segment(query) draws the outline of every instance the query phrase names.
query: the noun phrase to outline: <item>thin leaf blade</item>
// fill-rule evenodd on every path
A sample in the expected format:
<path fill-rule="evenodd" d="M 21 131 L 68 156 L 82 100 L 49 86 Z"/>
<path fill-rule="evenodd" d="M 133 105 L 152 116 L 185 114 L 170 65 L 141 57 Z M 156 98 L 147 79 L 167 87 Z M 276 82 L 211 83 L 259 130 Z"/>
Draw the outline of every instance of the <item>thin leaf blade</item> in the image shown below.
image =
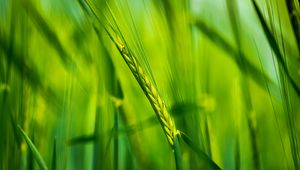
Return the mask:
<path fill-rule="evenodd" d="M 33 156 L 37 162 L 39 166 L 42 170 L 48 170 L 47 166 L 44 160 L 39 152 L 36 147 L 28 136 L 18 124 L 18 128 L 29 147 L 31 152 L 32 152 Z"/>

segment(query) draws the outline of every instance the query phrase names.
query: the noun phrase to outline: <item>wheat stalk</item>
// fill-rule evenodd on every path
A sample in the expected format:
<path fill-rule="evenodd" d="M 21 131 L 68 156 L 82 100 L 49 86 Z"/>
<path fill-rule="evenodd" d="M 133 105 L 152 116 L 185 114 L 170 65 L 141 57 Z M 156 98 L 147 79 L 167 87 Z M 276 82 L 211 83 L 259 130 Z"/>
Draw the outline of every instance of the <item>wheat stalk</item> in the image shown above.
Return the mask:
<path fill-rule="evenodd" d="M 167 137 L 169 143 L 173 148 L 174 146 L 174 140 L 177 134 L 180 134 L 178 130 L 176 129 L 174 121 L 170 115 L 168 111 L 165 103 L 158 93 L 155 86 L 153 84 L 149 79 L 139 63 L 134 55 L 129 50 L 126 46 L 125 43 L 120 40 L 117 41 L 110 33 L 106 30 L 110 38 L 114 43 L 125 61 L 128 66 L 144 92 L 152 106 Z"/>

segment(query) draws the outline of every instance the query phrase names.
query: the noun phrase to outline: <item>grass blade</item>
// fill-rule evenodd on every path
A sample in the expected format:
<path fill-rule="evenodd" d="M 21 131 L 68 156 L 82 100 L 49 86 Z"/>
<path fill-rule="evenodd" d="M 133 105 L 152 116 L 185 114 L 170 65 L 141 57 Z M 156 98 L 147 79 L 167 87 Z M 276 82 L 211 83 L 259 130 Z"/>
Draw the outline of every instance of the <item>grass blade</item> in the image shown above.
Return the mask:
<path fill-rule="evenodd" d="M 41 93 L 44 99 L 52 105 L 51 109 L 53 109 L 55 113 L 57 112 L 57 108 L 61 106 L 57 103 L 60 103 L 60 98 L 54 93 L 54 89 L 53 89 L 45 84 L 43 82 L 36 67 L 32 64 L 31 65 L 31 60 L 30 60 L 23 55 L 20 51 L 21 48 L 15 44 L 13 44 L 14 48 L 14 52 L 10 51 L 10 46 L 12 42 L 7 39 L 4 35 L 0 34 L 0 51 L 2 51 L 4 56 L 4 59 L 6 59 L 8 63 L 12 65 L 15 70 L 19 75 L 24 77 L 25 80 L 29 83 L 30 87 L 34 90 L 36 90 Z"/>
<path fill-rule="evenodd" d="M 181 154 L 179 139 L 179 135 L 176 135 L 174 141 L 174 153 L 175 157 L 176 169 L 178 170 L 182 170 L 183 168 Z"/>
<path fill-rule="evenodd" d="M 238 50 L 237 50 L 231 45 L 217 32 L 211 28 L 207 26 L 204 22 L 197 20 L 194 24 L 203 34 L 205 36 L 211 40 L 213 42 L 219 46 L 226 52 L 228 53 L 230 58 L 236 63 L 241 72 L 247 75 L 263 88 L 265 88 L 265 81 L 272 86 L 275 86 L 274 82 L 269 78 L 269 76 L 264 73 L 260 70 L 248 60 L 246 55 L 245 54 L 241 52 L 240 54 Z M 237 56 L 241 55 L 240 56 L 240 57 Z"/>
<path fill-rule="evenodd" d="M 206 165 L 208 167 L 206 167 L 207 169 L 216 170 L 221 170 L 221 168 L 205 154 L 197 145 L 193 143 L 189 137 L 183 133 L 180 133 L 180 135 L 184 142 L 193 150 Z"/>
<path fill-rule="evenodd" d="M 59 39 L 55 32 L 47 22 L 42 16 L 40 13 L 31 2 L 30 0 L 21 0 L 22 4 L 26 10 L 28 14 L 28 15 L 37 25 L 40 29 L 39 29 L 46 37 L 48 41 L 52 46 L 58 53 L 62 62 L 63 62 L 65 67 L 75 69 L 76 64 L 75 63 L 65 49 Z"/>
<path fill-rule="evenodd" d="M 90 135 L 85 135 L 77 137 L 75 137 L 69 140 L 68 143 L 68 144 L 72 146 L 73 145 L 84 144 L 92 142 L 96 139 L 95 138 L 94 134 Z"/>
<path fill-rule="evenodd" d="M 290 18 L 290 19 L 293 29 L 296 38 L 298 49 L 299 51 L 300 49 L 300 6 L 299 6 L 300 4 L 298 0 L 285 0 L 286 4 L 287 5 Z"/>
<path fill-rule="evenodd" d="M 272 49 L 275 54 L 279 67 L 282 71 L 280 74 L 282 78 L 282 82 L 283 86 L 282 90 L 285 95 L 283 96 L 286 102 L 284 108 L 287 115 L 287 121 L 289 136 L 290 139 L 292 156 L 295 169 L 299 169 L 300 164 L 299 162 L 298 141 L 296 131 L 296 126 L 294 120 L 294 116 L 291 110 L 290 105 L 291 101 L 290 103 L 288 88 L 285 79 L 289 82 L 299 97 L 300 97 L 300 91 L 299 84 L 296 83 L 289 73 L 287 64 L 281 52 L 278 44 L 276 40 L 266 22 L 261 11 L 260 10 L 255 0 L 251 0 L 253 5 L 260 22 L 264 32 L 270 45 Z"/>
<path fill-rule="evenodd" d="M 46 170 L 48 169 L 45 162 L 37 149 L 28 136 L 22 129 L 19 125 L 18 128 L 29 147 L 31 152 L 32 152 L 33 156 L 37 162 L 39 166 L 42 170 Z"/>
<path fill-rule="evenodd" d="M 252 0 L 252 4 L 253 4 L 255 10 L 260 22 L 267 39 L 273 51 L 274 52 L 279 65 L 281 66 L 283 70 L 285 75 L 287 76 L 288 80 L 300 98 L 300 89 L 299 84 L 296 83 L 289 73 L 287 65 L 281 52 L 278 44 L 274 36 L 268 26 L 267 23 L 264 18 L 262 13 L 259 8 L 255 0 Z"/>
<path fill-rule="evenodd" d="M 235 168 L 236 170 L 240 170 L 241 168 L 241 162 L 240 158 L 241 160 L 240 156 L 241 158 L 240 153 L 240 147 L 239 136 L 237 132 L 235 143 Z"/>
<path fill-rule="evenodd" d="M 255 169 L 258 170 L 260 169 L 260 164 L 258 150 L 256 137 L 256 133 L 253 121 L 255 121 L 250 118 L 252 116 L 248 114 L 255 114 L 251 111 L 255 109 L 253 109 L 253 105 L 251 99 L 251 92 L 246 78 L 245 80 L 244 77 L 241 77 L 241 85 L 243 96 L 242 96 L 245 102 L 246 116 L 248 123 L 249 130 L 250 134 L 251 143 L 252 151 L 253 151 L 252 158 Z M 240 55 L 236 56 L 241 63 L 246 69 L 248 71 L 246 66 L 243 60 L 241 60 L 242 54 L 241 49 L 242 43 L 241 45 L 240 35 L 240 31 L 238 25 L 239 18 L 237 5 L 237 1 L 231 0 L 227 0 L 228 11 L 230 16 L 231 26 L 234 33 L 235 41 L 237 45 L 239 54 Z M 237 137 L 237 147 L 239 147 L 238 138 L 238 134 Z M 238 162 L 240 161 L 238 156 L 237 161 Z M 239 148 L 237 151 L 239 152 Z"/>
<path fill-rule="evenodd" d="M 56 144 L 56 138 L 55 136 L 53 146 L 52 161 L 52 167 L 51 165 L 52 170 L 56 170 L 57 168 L 57 160 L 56 162 L 57 157 Z"/>

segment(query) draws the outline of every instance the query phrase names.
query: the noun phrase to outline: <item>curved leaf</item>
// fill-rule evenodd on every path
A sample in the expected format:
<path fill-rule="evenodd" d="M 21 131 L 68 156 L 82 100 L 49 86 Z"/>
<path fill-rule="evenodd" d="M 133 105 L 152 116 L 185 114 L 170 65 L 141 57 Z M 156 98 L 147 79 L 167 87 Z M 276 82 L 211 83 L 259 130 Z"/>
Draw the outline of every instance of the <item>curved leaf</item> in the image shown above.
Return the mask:
<path fill-rule="evenodd" d="M 42 170 L 48 170 L 48 169 L 45 162 L 42 157 L 40 153 L 39 152 L 36 147 L 28 136 L 22 129 L 18 124 L 18 129 L 19 129 L 27 144 L 28 144 L 28 148 L 29 146 L 31 153 L 32 151 L 33 156 L 37 162 L 39 166 Z"/>

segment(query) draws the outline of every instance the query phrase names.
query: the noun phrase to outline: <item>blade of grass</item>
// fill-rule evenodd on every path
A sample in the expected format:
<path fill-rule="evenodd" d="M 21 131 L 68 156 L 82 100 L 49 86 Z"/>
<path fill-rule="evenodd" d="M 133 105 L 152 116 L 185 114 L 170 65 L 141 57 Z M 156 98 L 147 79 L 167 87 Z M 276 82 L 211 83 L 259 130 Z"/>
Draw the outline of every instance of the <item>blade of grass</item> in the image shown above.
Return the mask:
<path fill-rule="evenodd" d="M 26 169 L 30 170 L 34 169 L 34 160 L 33 153 L 32 152 L 28 152 L 27 154 L 28 156 L 27 160 L 28 166 L 27 165 L 28 168 Z M 35 139 L 33 134 L 31 138 L 33 144 L 34 142 L 35 144 Z"/>
<path fill-rule="evenodd" d="M 212 156 L 211 151 L 211 143 L 209 130 L 208 123 L 208 117 L 209 116 L 205 115 L 205 131 L 206 145 L 206 150 L 209 158 L 211 158 L 211 154 Z"/>
<path fill-rule="evenodd" d="M 241 158 L 240 153 L 240 145 L 238 133 L 237 132 L 236 139 L 236 140 L 235 144 L 236 142 L 235 147 L 235 168 L 236 170 L 240 170 L 241 168 L 241 163 L 240 158 L 241 160 L 240 156 Z"/>
<path fill-rule="evenodd" d="M 33 65 L 29 64 L 31 61 L 23 55 L 20 51 L 21 48 L 15 44 L 13 44 L 14 51 L 10 50 L 11 46 L 11 41 L 8 41 L 6 37 L 4 35 L 0 34 L 0 51 L 3 51 L 4 57 L 9 64 L 10 65 L 11 64 L 18 74 L 24 78 L 30 85 L 30 87 L 34 90 L 36 90 L 41 93 L 43 98 L 53 107 L 50 108 L 54 109 L 54 113 L 58 113 L 56 109 L 60 107 L 59 102 L 60 104 L 60 100 L 54 92 L 54 91 L 55 90 L 48 86 L 43 83 L 38 71 L 37 70 Z M 51 99 L 53 100 L 48 100 Z"/>
<path fill-rule="evenodd" d="M 146 154 L 144 152 L 143 146 L 139 143 L 141 143 L 138 137 L 134 135 L 129 135 L 132 133 L 126 133 L 126 134 L 128 138 L 130 144 L 131 142 L 131 147 L 134 151 L 135 156 L 138 161 L 139 168 L 140 167 L 150 167 L 150 166 L 147 159 L 142 155 Z M 122 105 L 120 106 L 119 107 L 119 111 L 120 117 L 122 121 L 125 125 L 129 126 L 129 119 L 128 115 L 125 110 L 123 105 Z M 115 134 L 118 135 L 120 134 L 120 129 L 117 130 L 119 131 Z M 134 130 L 137 130 L 138 132 L 138 128 Z M 158 122 L 156 118 L 156 122 Z"/>
<path fill-rule="evenodd" d="M 118 135 L 114 135 L 113 143 L 114 149 L 114 170 L 120 169 L 119 168 L 119 142 Z M 119 120 L 118 112 L 116 107 L 114 107 L 114 131 L 113 133 L 117 132 L 117 131 L 119 128 L 119 122 L 118 118 Z"/>
<path fill-rule="evenodd" d="M 242 92 L 243 96 L 242 97 L 246 107 L 245 108 L 245 112 L 247 113 L 245 116 L 247 120 L 249 132 L 250 132 L 251 146 L 253 154 L 252 153 L 252 158 L 255 170 L 260 170 L 259 151 L 257 146 L 256 133 L 256 132 L 253 121 L 257 121 L 251 119 L 252 115 L 248 115 L 251 114 L 256 114 L 252 111 L 254 110 L 253 105 L 251 99 L 251 93 L 250 89 L 248 85 L 248 81 L 242 75 L 241 79 L 241 83 Z M 227 0 L 228 11 L 230 16 L 231 25 L 234 35 L 235 41 L 237 45 L 238 51 L 239 56 L 236 56 L 237 59 L 245 69 L 247 74 L 249 72 L 247 66 L 242 59 L 242 51 L 241 49 L 242 45 L 240 37 L 240 30 L 238 24 L 239 18 L 237 5 L 237 1 L 231 0 Z"/>
<path fill-rule="evenodd" d="M 57 160 L 56 162 L 57 157 L 57 153 L 56 149 L 57 151 L 56 146 L 56 136 L 54 139 L 53 145 L 52 160 L 51 168 L 52 170 L 56 170 L 57 168 Z"/>
<path fill-rule="evenodd" d="M 262 27 L 267 39 L 269 44 L 274 52 L 279 65 L 282 67 L 284 73 L 287 77 L 288 80 L 300 98 L 300 89 L 299 84 L 296 83 L 289 73 L 287 65 L 281 52 L 278 44 L 276 40 L 268 26 L 267 23 L 264 18 L 262 13 L 259 8 L 255 0 L 251 0 L 252 3 L 254 7 L 256 13 L 258 17 Z"/>
<path fill-rule="evenodd" d="M 101 168 L 101 164 L 102 162 L 98 160 L 102 160 L 101 153 L 102 152 L 101 147 L 103 141 L 102 140 L 100 137 L 100 128 L 99 130 L 100 124 L 100 118 L 101 110 L 100 106 L 97 106 L 96 111 L 95 117 L 94 130 L 93 137 L 94 135 L 95 139 L 93 143 L 94 148 L 93 151 L 93 169 L 99 169 Z M 103 164 L 102 166 L 104 167 Z"/>
<path fill-rule="evenodd" d="M 282 147 L 284 151 L 284 157 L 287 162 L 286 150 L 285 147 L 283 143 L 282 135 L 280 130 L 281 130 L 279 126 L 279 123 L 278 112 L 275 108 L 273 98 L 272 100 L 270 89 L 268 85 L 269 84 L 266 84 L 268 95 L 270 99 L 272 107 L 272 109 L 273 115 L 274 113 L 276 127 L 277 127 L 280 138 L 280 142 Z M 260 55 L 258 51 L 257 45 L 255 43 L 256 51 L 257 51 L 259 58 L 258 56 L 263 73 L 264 71 L 264 70 Z"/>
<path fill-rule="evenodd" d="M 106 79 L 105 83 L 107 84 L 106 87 L 107 92 L 111 95 L 114 100 L 118 101 L 122 101 L 124 97 L 124 96 L 119 79 L 117 77 L 114 65 L 112 60 L 107 49 L 106 48 L 102 48 L 104 53 L 104 55 L 102 56 L 105 63 L 105 68 L 109 73 L 110 71 L 111 76 L 107 76 Z M 114 170 L 119 169 L 119 137 L 118 135 L 114 135 L 113 143 L 114 149 Z M 114 134 L 116 134 L 115 132 L 117 132 L 119 128 L 119 107 L 118 103 L 117 105 L 114 104 L 112 110 L 113 108 L 114 117 Z M 104 44 L 103 39 L 100 34 L 100 32 L 98 28 L 94 25 L 93 26 L 94 30 L 101 44 Z"/>
<path fill-rule="evenodd" d="M 38 72 L 30 67 L 28 64 L 26 64 L 24 57 L 20 52 L 18 52 L 20 48 L 15 45 L 16 44 L 13 45 L 15 50 L 14 49 L 14 53 L 11 48 L 12 44 L 11 45 L 12 41 L 7 40 L 7 38 L 3 35 L 0 34 L 0 42 L 1 46 L 0 47 L 4 53 L 5 57 L 8 62 L 13 64 L 16 68 L 18 72 L 19 72 L 21 76 L 23 72 L 25 77 L 28 80 L 32 87 L 36 88 L 38 87 L 44 89 L 44 86 L 43 86 L 39 77 L 37 74 Z"/>
<path fill-rule="evenodd" d="M 272 49 L 275 54 L 279 66 L 279 72 L 282 79 L 282 83 L 283 85 L 282 89 L 284 94 L 283 97 L 285 100 L 284 106 L 283 106 L 285 111 L 287 115 L 287 122 L 290 141 L 291 147 L 292 156 L 295 169 L 299 169 L 300 164 L 299 160 L 298 143 L 295 124 L 294 122 L 293 113 L 291 112 L 289 95 L 288 86 L 287 86 L 285 81 L 287 80 L 291 85 L 299 97 L 300 97 L 300 89 L 298 85 L 294 80 L 289 73 L 287 65 L 284 57 L 280 51 L 279 46 L 276 40 L 266 22 L 261 11 L 260 10 L 255 0 L 251 0 L 253 5 L 260 22 L 264 32 L 270 45 Z"/>
<path fill-rule="evenodd" d="M 4 138 L 9 138 L 13 137 L 14 139 L 12 144 L 5 147 L 8 147 L 8 152 L 9 150 L 10 154 L 4 155 L 8 157 L 8 163 L 11 164 L 17 163 L 17 165 L 9 165 L 8 164 L 7 169 L 15 169 L 21 167 L 18 165 L 22 162 L 20 161 L 21 155 L 13 155 L 21 152 L 21 147 L 22 141 L 21 137 L 18 132 L 19 132 L 17 128 L 16 118 L 14 117 L 17 115 L 12 112 L 8 112 L 10 119 L 10 125 L 12 126 L 7 126 L 6 129 L 7 130 L 9 131 L 10 129 L 11 128 L 13 135 L 11 136 L 6 134 L 6 137 Z M 17 149 L 18 147 L 18 152 L 14 152 L 16 146 Z M 20 121 L 20 123 L 24 123 L 22 122 Z M 15 145 L 15 148 L 14 146 L 11 145 Z M 25 167 L 24 168 L 25 170 Z"/>
<path fill-rule="evenodd" d="M 298 48 L 298 52 L 300 49 L 300 5 L 299 0 L 285 0 L 288 10 L 290 19 L 293 29 L 296 39 Z M 300 59 L 299 57 L 298 59 Z"/>
<path fill-rule="evenodd" d="M 48 169 L 46 164 L 36 147 L 32 142 L 30 138 L 28 136 L 22 129 L 19 125 L 18 128 L 22 135 L 28 145 L 28 146 L 40 168 L 43 170 L 47 170 Z"/>
<path fill-rule="evenodd" d="M 180 135 L 183 140 L 187 145 L 188 146 L 189 146 L 191 150 L 195 152 L 199 157 L 206 165 L 208 167 L 206 167 L 207 169 L 216 170 L 221 170 L 221 168 L 206 155 L 197 145 L 193 143 L 189 137 L 183 133 L 180 133 Z"/>
<path fill-rule="evenodd" d="M 248 60 L 246 55 L 241 52 L 240 55 L 239 53 L 236 49 L 225 40 L 221 35 L 211 28 L 207 26 L 204 22 L 197 20 L 194 24 L 203 34 L 205 36 L 222 48 L 223 50 L 229 54 L 228 56 L 236 63 L 238 67 L 244 74 L 249 76 L 252 79 L 260 86 L 265 89 L 265 81 L 267 81 L 270 86 L 276 87 L 275 83 L 269 78 L 269 76 L 264 73 L 254 65 Z M 237 60 L 238 58 L 239 55 L 241 56 L 239 60 Z"/>
<path fill-rule="evenodd" d="M 179 135 L 176 135 L 174 139 L 174 153 L 175 157 L 176 169 L 179 170 L 183 170 L 183 166 L 182 161 L 181 152 L 179 140 Z"/>
<path fill-rule="evenodd" d="M 21 2 L 23 6 L 28 14 L 28 15 L 37 25 L 40 29 L 38 30 L 40 31 L 44 34 L 48 41 L 52 46 L 55 50 L 56 49 L 59 55 L 61 60 L 66 68 L 72 69 L 76 70 L 76 65 L 75 63 L 65 49 L 59 39 L 55 32 L 47 22 L 42 16 L 41 14 L 32 3 L 31 0 L 21 0 Z"/>
<path fill-rule="evenodd" d="M 95 142 L 93 141 L 97 138 L 93 135 L 95 134 L 90 134 L 92 135 L 84 135 L 76 137 L 73 138 L 68 141 L 68 143 L 70 146 L 83 144 L 83 145 L 91 142 Z"/>

